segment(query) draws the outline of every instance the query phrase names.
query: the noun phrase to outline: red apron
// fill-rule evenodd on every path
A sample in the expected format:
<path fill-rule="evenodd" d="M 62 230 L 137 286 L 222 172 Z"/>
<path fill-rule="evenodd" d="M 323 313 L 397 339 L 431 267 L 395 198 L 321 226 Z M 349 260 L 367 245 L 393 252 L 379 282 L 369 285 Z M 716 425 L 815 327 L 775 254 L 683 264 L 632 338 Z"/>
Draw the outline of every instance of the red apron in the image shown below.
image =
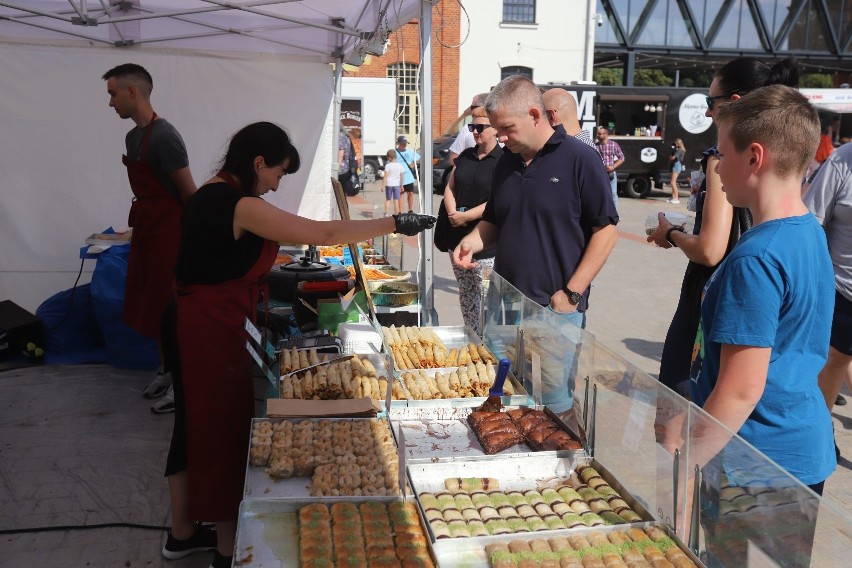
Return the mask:
<path fill-rule="evenodd" d="M 157 118 L 156 112 L 145 131 L 139 161 L 131 161 L 126 155 L 122 156 L 134 198 L 129 214 L 128 225 L 133 228 L 125 291 L 124 322 L 143 335 L 156 339 L 161 337 L 161 316 L 173 293 L 174 281 L 174 271 L 180 240 L 180 224 L 183 208 L 179 199 L 170 193 L 160 181 L 147 159 L 148 145 L 153 123 Z"/>
<path fill-rule="evenodd" d="M 251 424 L 254 413 L 254 392 L 250 356 L 245 346 L 247 335 L 244 329 L 245 318 L 256 319 L 257 306 L 262 296 L 267 297 L 265 277 L 273 265 L 279 246 L 273 241 L 265 241 L 259 258 L 247 273 L 240 278 L 215 285 L 191 285 L 178 289 L 177 306 L 178 332 L 186 405 L 189 500 L 190 518 L 211 522 L 236 520 L 243 491 Z"/>

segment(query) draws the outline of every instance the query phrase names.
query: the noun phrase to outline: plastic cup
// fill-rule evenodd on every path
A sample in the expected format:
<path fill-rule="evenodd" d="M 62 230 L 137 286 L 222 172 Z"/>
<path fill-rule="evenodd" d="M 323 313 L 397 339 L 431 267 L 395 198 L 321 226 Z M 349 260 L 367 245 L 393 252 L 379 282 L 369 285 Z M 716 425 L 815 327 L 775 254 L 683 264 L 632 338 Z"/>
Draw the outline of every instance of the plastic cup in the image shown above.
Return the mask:
<path fill-rule="evenodd" d="M 686 232 L 691 233 L 694 226 L 694 218 L 688 215 L 678 212 L 664 212 L 666 219 L 673 225 L 678 225 L 683 227 Z M 652 212 L 646 217 L 645 226 L 646 234 L 649 235 L 656 231 L 659 226 L 658 212 Z"/>

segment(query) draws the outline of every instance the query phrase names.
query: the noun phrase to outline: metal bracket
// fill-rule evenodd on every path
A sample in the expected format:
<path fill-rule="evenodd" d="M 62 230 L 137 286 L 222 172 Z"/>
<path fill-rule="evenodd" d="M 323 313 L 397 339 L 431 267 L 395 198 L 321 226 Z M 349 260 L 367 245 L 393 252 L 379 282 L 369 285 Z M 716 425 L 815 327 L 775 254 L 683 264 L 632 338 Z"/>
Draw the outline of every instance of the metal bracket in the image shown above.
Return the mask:
<path fill-rule="evenodd" d="M 680 451 L 677 447 L 674 452 L 674 456 L 672 468 L 673 468 L 673 511 L 672 520 L 673 524 L 672 528 L 675 533 L 677 532 L 678 504 L 679 474 Z"/>
<path fill-rule="evenodd" d="M 690 523 L 690 530 L 688 546 L 697 556 L 698 553 L 698 544 L 699 542 L 698 533 L 700 525 L 700 504 L 701 468 L 697 465 L 694 466 L 695 475 L 693 493 L 692 513 Z"/>
<path fill-rule="evenodd" d="M 589 444 L 589 455 L 594 458 L 595 454 L 596 422 L 596 411 L 598 387 L 596 383 L 593 387 L 592 410 L 590 420 L 590 431 L 588 432 Z"/>
<path fill-rule="evenodd" d="M 72 25 L 77 25 L 85 27 L 93 27 L 98 26 L 99 23 L 97 19 L 89 16 L 82 17 L 78 16 L 73 16 L 70 21 Z"/>

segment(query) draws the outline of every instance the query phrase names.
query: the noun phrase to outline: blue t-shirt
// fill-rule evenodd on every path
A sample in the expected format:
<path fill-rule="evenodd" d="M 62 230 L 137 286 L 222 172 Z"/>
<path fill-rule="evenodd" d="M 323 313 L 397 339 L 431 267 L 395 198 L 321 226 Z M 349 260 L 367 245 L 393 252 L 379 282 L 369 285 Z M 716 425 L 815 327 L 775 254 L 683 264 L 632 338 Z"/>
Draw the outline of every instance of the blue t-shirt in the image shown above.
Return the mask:
<path fill-rule="evenodd" d="M 402 184 L 407 185 L 412 183 L 416 180 L 411 170 L 412 168 L 416 168 L 416 163 L 421 157 L 418 153 L 408 147 L 403 151 L 399 150 L 398 148 L 395 150 L 397 155 L 397 161 L 403 166 L 403 177 Z M 406 163 L 412 164 L 410 168 Z"/>
<path fill-rule="evenodd" d="M 764 394 L 738 434 L 806 485 L 823 482 L 836 467 L 831 419 L 817 382 L 817 376 L 827 359 L 834 295 L 834 279 L 824 231 L 811 213 L 801 216 L 767 221 L 747 231 L 706 284 L 701 310 L 701 323 L 703 334 L 703 361 L 691 384 L 693 401 L 702 407 L 715 386 L 719 372 L 722 344 L 772 348 Z"/>
<path fill-rule="evenodd" d="M 580 262 L 595 228 L 618 223 L 618 215 L 613 204 L 608 177 L 597 151 L 568 135 L 560 125 L 548 141 L 526 167 L 520 155 L 505 149 L 493 173 L 492 191 L 482 218 L 496 226 L 498 232 L 495 270 L 526 296 L 543 306 L 549 304 L 551 296 L 565 286 Z M 578 311 L 583 312 L 587 310 L 589 289 L 583 292 Z"/>

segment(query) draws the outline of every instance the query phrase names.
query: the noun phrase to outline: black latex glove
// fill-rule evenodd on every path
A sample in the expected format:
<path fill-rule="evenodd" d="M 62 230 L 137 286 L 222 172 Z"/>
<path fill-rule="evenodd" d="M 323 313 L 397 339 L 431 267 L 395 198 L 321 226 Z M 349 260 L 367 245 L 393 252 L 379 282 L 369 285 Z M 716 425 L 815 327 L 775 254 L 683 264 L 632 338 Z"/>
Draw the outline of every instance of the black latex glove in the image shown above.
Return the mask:
<path fill-rule="evenodd" d="M 407 213 L 400 213 L 393 216 L 395 223 L 395 233 L 400 233 L 409 236 L 414 236 L 426 229 L 433 227 L 436 221 L 436 217 L 409 212 Z"/>

